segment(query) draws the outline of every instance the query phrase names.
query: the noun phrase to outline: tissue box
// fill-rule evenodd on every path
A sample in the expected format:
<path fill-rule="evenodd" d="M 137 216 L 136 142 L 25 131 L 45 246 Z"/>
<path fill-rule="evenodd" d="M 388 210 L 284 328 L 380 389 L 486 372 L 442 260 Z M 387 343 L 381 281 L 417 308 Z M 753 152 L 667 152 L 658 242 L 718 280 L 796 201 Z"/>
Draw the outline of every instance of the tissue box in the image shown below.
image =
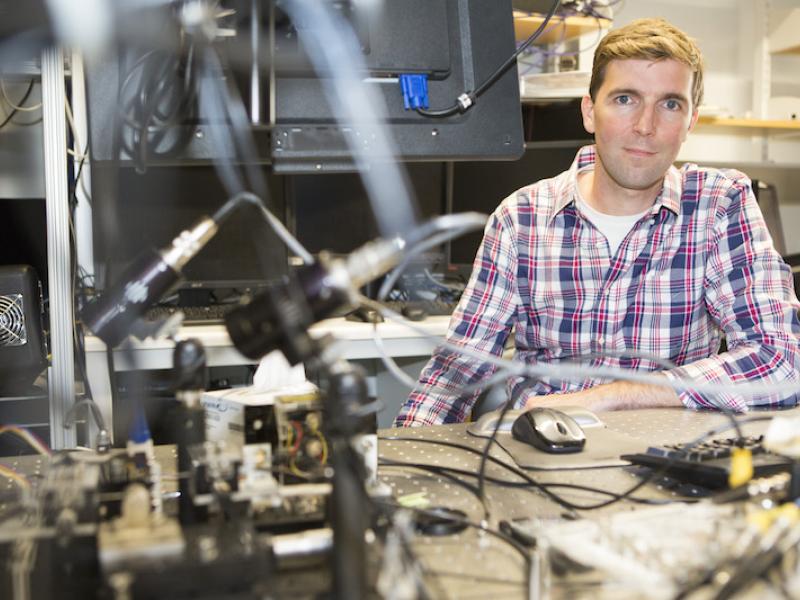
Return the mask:
<path fill-rule="evenodd" d="M 287 385 L 280 388 L 265 391 L 254 387 L 244 387 L 205 392 L 201 400 L 206 412 L 206 433 L 208 441 L 221 442 L 237 446 L 268 443 L 275 449 L 283 442 L 288 427 L 298 427 L 293 422 L 315 419 L 321 423 L 321 402 L 318 388 L 308 381 L 300 383 Z"/>

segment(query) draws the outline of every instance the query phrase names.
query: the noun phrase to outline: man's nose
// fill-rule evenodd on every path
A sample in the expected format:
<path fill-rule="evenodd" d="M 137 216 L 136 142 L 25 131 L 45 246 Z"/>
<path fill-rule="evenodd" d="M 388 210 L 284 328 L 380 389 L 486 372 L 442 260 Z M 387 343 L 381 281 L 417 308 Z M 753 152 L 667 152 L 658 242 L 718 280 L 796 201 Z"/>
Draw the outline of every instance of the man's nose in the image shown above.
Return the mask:
<path fill-rule="evenodd" d="M 635 123 L 634 128 L 637 133 L 644 136 L 650 135 L 654 132 L 655 126 L 655 110 L 653 106 L 644 105 L 642 108 Z"/>

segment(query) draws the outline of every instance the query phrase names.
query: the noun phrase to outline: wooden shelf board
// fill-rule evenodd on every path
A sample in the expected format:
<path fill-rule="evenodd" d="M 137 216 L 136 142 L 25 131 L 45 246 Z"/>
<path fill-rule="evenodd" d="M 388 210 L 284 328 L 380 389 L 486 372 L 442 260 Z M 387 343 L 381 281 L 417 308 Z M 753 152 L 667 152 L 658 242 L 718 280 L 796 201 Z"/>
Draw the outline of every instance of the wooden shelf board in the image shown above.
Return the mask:
<path fill-rule="evenodd" d="M 699 116 L 698 125 L 759 129 L 799 130 L 800 130 L 800 121 L 790 120 L 768 120 L 706 116 Z"/>
<path fill-rule="evenodd" d="M 771 54 L 800 54 L 800 35 L 797 34 L 800 29 L 800 8 L 795 8 L 782 18 L 773 32 L 769 35 L 769 46 Z"/>
<path fill-rule="evenodd" d="M 589 32 L 598 30 L 598 21 L 604 30 L 611 26 L 611 21 L 604 19 L 597 20 L 591 17 L 554 17 L 539 37 L 534 43 L 538 45 L 550 44 L 576 37 Z M 514 21 L 516 41 L 521 42 L 527 39 L 541 24 L 544 20 L 544 15 L 534 14 L 514 10 Z"/>
<path fill-rule="evenodd" d="M 771 50 L 771 54 L 778 55 L 796 54 L 800 54 L 800 42 L 795 45 L 783 48 L 776 50 Z"/>

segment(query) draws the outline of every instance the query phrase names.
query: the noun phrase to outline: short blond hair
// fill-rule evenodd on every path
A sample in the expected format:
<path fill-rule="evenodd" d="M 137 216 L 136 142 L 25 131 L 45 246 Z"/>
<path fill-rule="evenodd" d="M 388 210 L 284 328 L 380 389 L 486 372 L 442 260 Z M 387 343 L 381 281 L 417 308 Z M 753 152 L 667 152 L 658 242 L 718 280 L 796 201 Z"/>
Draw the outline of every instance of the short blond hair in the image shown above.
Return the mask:
<path fill-rule="evenodd" d="M 637 59 L 656 61 L 666 59 L 673 59 L 688 66 L 693 71 L 692 98 L 692 108 L 696 109 L 701 103 L 703 96 L 703 62 L 702 55 L 694 40 L 662 18 L 646 18 L 636 20 L 625 26 L 611 31 L 602 39 L 595 52 L 589 92 L 592 100 L 596 100 L 596 95 L 603 82 L 608 64 L 613 60 Z"/>

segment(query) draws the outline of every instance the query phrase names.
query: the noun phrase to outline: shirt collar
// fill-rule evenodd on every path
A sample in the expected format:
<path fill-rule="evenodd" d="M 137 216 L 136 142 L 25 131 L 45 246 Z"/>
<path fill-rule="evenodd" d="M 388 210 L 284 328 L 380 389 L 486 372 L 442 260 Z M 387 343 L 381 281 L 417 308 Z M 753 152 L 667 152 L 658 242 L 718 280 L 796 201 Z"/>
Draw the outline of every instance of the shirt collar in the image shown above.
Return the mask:
<path fill-rule="evenodd" d="M 558 196 L 554 206 L 553 217 L 574 201 L 577 196 L 577 180 L 579 174 L 593 170 L 596 160 L 596 149 L 594 145 L 589 145 L 581 148 L 578 152 L 568 172 L 563 193 Z M 662 206 L 678 215 L 680 210 L 680 200 L 682 192 L 682 179 L 680 171 L 676 167 L 671 165 L 665 175 L 662 189 L 653 206 L 652 214 L 657 214 Z"/>

